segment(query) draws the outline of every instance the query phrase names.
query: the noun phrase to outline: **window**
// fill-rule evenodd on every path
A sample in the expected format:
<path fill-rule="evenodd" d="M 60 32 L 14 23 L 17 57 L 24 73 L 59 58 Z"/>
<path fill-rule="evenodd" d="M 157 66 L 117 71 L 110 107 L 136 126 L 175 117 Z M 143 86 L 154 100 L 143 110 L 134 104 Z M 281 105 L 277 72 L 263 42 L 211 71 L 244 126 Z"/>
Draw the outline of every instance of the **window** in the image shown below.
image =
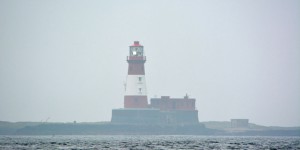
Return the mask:
<path fill-rule="evenodd" d="M 143 81 L 142 80 L 142 77 L 138 77 L 139 82 Z"/>
<path fill-rule="evenodd" d="M 143 91 L 142 90 L 142 88 L 139 88 L 139 92 Z"/>

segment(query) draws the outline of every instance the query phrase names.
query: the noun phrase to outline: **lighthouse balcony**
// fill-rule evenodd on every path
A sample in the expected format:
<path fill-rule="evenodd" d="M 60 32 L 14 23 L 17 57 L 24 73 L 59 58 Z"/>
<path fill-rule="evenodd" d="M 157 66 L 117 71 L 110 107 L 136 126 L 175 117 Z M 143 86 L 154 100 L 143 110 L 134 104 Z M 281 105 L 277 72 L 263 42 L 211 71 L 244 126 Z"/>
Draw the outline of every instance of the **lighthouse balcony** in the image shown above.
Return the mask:
<path fill-rule="evenodd" d="M 127 62 L 140 62 L 144 63 L 146 60 L 146 56 L 127 56 Z"/>

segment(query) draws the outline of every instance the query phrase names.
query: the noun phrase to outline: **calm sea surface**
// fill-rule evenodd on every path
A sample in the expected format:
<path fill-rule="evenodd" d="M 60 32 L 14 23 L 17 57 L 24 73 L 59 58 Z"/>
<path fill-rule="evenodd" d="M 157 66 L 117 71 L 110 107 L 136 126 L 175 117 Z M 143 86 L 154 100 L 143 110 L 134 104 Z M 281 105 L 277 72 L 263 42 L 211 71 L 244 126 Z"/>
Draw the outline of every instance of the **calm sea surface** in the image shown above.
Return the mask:
<path fill-rule="evenodd" d="M 121 135 L 113 136 L 108 136 L 104 135 L 96 136 L 79 136 L 74 136 L 0 136 L 0 149 L 300 149 L 300 137 L 243 137 L 221 136 L 183 136 L 179 135 L 169 136 L 171 135 L 160 136 L 142 135 L 144 136 L 133 135 L 119 136 Z"/>

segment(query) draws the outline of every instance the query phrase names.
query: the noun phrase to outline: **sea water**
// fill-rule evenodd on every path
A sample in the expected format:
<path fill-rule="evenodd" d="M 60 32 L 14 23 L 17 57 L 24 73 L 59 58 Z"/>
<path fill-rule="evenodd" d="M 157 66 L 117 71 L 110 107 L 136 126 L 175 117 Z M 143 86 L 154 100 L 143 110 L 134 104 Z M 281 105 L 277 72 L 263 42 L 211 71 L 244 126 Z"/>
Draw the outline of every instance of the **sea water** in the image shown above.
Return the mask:
<path fill-rule="evenodd" d="M 125 149 L 123 150 L 130 149 L 300 149 L 300 137 L 289 137 L 279 136 L 281 137 L 265 136 L 258 137 L 252 136 L 247 137 L 239 136 L 204 136 L 160 135 L 123 135 L 125 136 L 117 135 L 104 135 L 86 136 L 78 135 L 60 136 L 56 135 L 54 136 L 0 136 L 0 149 Z"/>

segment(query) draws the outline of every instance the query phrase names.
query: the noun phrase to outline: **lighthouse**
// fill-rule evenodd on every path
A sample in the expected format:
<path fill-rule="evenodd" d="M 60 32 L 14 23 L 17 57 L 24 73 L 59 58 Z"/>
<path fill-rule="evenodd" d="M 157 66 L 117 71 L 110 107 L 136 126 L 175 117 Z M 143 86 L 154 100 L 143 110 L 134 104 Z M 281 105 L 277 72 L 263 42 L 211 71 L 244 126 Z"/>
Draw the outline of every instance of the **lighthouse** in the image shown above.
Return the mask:
<path fill-rule="evenodd" d="M 146 84 L 145 75 L 145 69 L 144 65 L 146 61 L 146 57 L 144 55 L 144 46 L 140 45 L 139 41 L 134 41 L 133 45 L 129 46 L 129 56 L 127 56 L 128 67 L 128 71 L 127 76 L 125 87 L 124 106 L 124 108 L 146 108 L 148 107 L 147 96 Z"/>
<path fill-rule="evenodd" d="M 138 41 L 134 41 L 134 42 L 129 48 L 129 54 L 127 57 L 128 69 L 126 82 L 125 87 L 124 104 L 124 108 L 114 109 L 112 111 L 112 115 L 111 122 L 115 124 L 128 125 L 152 125 L 165 126 L 172 125 L 170 126 L 179 125 L 195 125 L 199 124 L 198 117 L 198 112 L 195 106 L 196 99 L 187 97 L 189 96 L 187 95 L 182 98 L 172 98 L 169 96 L 161 96 L 161 98 L 151 98 L 149 105 L 147 99 L 147 93 L 145 75 L 145 69 L 144 65 L 146 61 L 146 58 L 144 54 L 144 48 Z"/>

